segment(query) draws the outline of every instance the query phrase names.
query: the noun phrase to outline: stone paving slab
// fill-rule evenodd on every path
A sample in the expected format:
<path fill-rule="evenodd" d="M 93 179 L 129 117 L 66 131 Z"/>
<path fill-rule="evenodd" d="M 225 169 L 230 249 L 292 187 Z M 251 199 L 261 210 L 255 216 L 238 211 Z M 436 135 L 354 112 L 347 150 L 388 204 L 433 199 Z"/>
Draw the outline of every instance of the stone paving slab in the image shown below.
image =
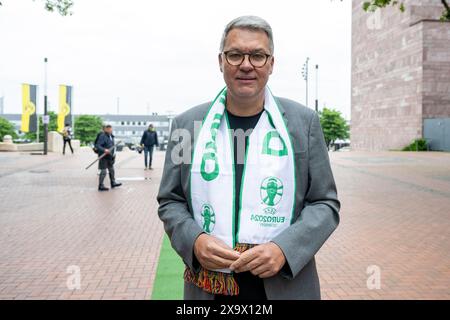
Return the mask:
<path fill-rule="evenodd" d="M 118 179 L 125 178 L 123 187 L 103 193 L 97 191 L 97 171 L 95 166 L 88 170 L 83 169 L 97 156 L 90 150 L 72 155 L 62 155 L 49 153 L 48 157 L 0 153 L 0 299 L 150 299 L 163 230 L 157 215 L 156 193 L 160 178 L 163 152 L 155 152 L 155 171 L 143 171 L 143 156 L 133 152 L 118 153 L 116 169 Z M 67 283 L 78 267 L 81 275 L 81 289 L 68 290 Z M 137 176 L 146 180 L 131 180 Z"/>
<path fill-rule="evenodd" d="M 116 166 L 117 175 L 124 183 L 123 187 L 104 193 L 97 192 L 97 177 L 95 167 L 85 171 L 85 166 L 96 157 L 90 150 L 64 156 L 52 153 L 43 156 L 15 153 L 0 153 L 0 299 L 150 299 L 163 233 L 163 227 L 157 216 L 156 196 L 161 176 L 164 153 L 157 151 L 155 155 L 155 171 L 143 171 L 143 156 L 133 152 L 119 152 Z M 323 299 L 450 299 L 450 179 L 450 153 L 421 153 L 387 152 L 375 153 L 353 152 L 336 152 L 330 154 L 334 173 L 342 206 L 340 226 L 316 256 Z M 373 280 L 379 270 L 380 289 L 368 289 L 367 280 Z M 68 286 L 76 284 L 74 276 L 79 269 L 81 277 L 80 289 L 69 290 Z"/>
<path fill-rule="evenodd" d="M 450 299 L 450 181 L 439 178 L 450 173 L 450 153 L 390 152 L 369 153 L 361 152 L 337 152 L 331 154 L 333 170 L 338 188 L 338 194 L 342 204 L 340 225 L 316 257 L 322 289 L 323 299 Z M 374 270 L 379 271 L 381 289 L 368 289 L 367 282 L 370 276 L 375 275 Z"/>

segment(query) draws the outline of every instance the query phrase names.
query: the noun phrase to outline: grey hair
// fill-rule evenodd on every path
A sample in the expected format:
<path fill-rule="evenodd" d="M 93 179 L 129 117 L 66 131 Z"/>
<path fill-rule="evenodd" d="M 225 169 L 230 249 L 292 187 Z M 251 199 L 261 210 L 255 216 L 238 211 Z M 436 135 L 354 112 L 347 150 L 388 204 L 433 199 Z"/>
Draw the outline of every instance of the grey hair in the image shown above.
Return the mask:
<path fill-rule="evenodd" d="M 242 16 L 234 19 L 226 25 L 222 37 L 220 45 L 220 51 L 222 52 L 224 48 L 227 35 L 231 30 L 236 28 L 253 30 L 260 31 L 264 31 L 268 37 L 271 54 L 273 54 L 274 50 L 273 34 L 272 29 L 268 22 L 261 18 L 257 16 L 252 16 Z"/>

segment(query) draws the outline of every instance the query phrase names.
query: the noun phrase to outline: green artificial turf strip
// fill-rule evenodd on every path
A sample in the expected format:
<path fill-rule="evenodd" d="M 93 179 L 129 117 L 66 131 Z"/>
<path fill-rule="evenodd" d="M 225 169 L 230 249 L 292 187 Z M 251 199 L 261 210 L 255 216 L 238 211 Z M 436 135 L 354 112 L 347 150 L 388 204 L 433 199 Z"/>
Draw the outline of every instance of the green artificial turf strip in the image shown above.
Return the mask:
<path fill-rule="evenodd" d="M 183 278 L 184 268 L 184 264 L 181 259 L 171 246 L 169 239 L 166 234 L 164 236 L 155 279 L 152 294 L 152 300 L 179 300 L 183 299 L 183 288 L 184 282 Z"/>

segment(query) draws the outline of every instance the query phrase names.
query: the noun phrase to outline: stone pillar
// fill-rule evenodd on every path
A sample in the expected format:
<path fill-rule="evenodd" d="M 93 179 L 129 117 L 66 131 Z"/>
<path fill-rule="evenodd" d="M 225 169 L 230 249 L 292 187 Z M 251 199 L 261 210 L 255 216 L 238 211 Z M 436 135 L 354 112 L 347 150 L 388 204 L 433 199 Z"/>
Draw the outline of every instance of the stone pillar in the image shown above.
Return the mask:
<path fill-rule="evenodd" d="M 17 151 L 17 147 L 13 142 L 12 137 L 9 135 L 5 135 L 3 138 L 3 142 L 0 142 L 0 151 Z"/>
<path fill-rule="evenodd" d="M 48 151 L 51 152 L 62 153 L 63 147 L 63 136 L 59 133 L 55 131 L 51 131 L 48 135 Z M 75 151 L 76 151 L 80 149 L 80 141 L 72 138 L 71 143 L 74 150 Z M 69 152 L 70 154 L 70 149 L 67 145 L 66 148 L 66 153 Z"/>
<path fill-rule="evenodd" d="M 397 7 L 390 6 L 369 14 L 362 9 L 363 0 L 354 0 L 352 11 L 352 67 L 351 118 L 351 149 L 356 150 L 382 150 L 399 149 L 409 144 L 412 140 L 423 136 L 423 119 L 428 117 L 447 116 L 450 112 L 450 95 L 448 90 L 450 86 L 450 23 L 434 22 L 426 19 L 438 20 L 444 8 L 439 0 L 410 0 L 405 2 L 406 11 L 402 13 Z"/>

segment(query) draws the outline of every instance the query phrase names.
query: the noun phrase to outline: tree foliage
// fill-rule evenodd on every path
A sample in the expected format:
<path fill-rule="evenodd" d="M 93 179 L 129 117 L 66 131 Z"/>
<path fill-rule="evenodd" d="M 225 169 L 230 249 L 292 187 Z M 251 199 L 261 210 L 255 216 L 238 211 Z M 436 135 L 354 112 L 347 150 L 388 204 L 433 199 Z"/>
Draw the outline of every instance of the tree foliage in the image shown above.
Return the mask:
<path fill-rule="evenodd" d="M 57 115 L 54 111 L 50 111 L 48 112 L 49 118 L 48 131 L 57 131 Z M 42 116 L 39 116 L 39 121 L 38 119 L 39 125 L 39 140 L 41 143 L 44 139 L 44 128 L 42 120 Z M 34 132 L 27 132 L 29 133 L 25 133 L 25 138 L 34 141 L 36 141 L 36 133 Z"/>
<path fill-rule="evenodd" d="M 63 16 L 72 15 L 73 13 L 71 10 L 74 4 L 74 0 L 44 0 L 45 10 L 52 12 L 56 11 Z M 404 1 L 394 0 L 371 0 L 363 2 L 363 9 L 366 11 L 374 11 L 380 8 L 386 7 L 390 5 L 394 6 L 398 6 L 401 11 L 405 11 Z M 450 21 L 450 6 L 447 0 L 441 0 L 444 10 L 440 18 L 443 21 Z M 2 1 L 0 0 L 0 6 L 2 5 Z"/>
<path fill-rule="evenodd" d="M 86 145 L 92 143 L 95 139 L 97 133 L 101 130 L 103 122 L 101 118 L 97 116 L 89 115 L 81 115 L 75 117 L 74 130 L 74 138 L 80 140 L 81 144 Z M 51 110 L 48 114 L 50 118 L 48 127 L 48 131 L 57 131 L 57 114 Z M 39 120 L 39 140 L 41 143 L 44 139 L 44 132 L 42 118 L 40 115 Z M 26 133 L 24 137 L 33 141 L 36 141 L 36 133 L 28 132 L 30 133 Z"/>
<path fill-rule="evenodd" d="M 72 15 L 73 13 L 71 10 L 72 6 L 73 8 L 74 2 L 71 0 L 45 0 L 45 9 L 51 12 L 57 11 L 57 12 L 63 16 Z"/>
<path fill-rule="evenodd" d="M 75 118 L 75 122 L 74 126 L 76 139 L 79 139 L 82 145 L 88 145 L 93 143 L 98 133 L 102 128 L 103 121 L 99 116 L 89 115 L 80 115 Z"/>
<path fill-rule="evenodd" d="M 332 109 L 325 108 L 319 112 L 320 121 L 324 135 L 325 141 L 328 147 L 332 144 L 338 139 L 345 139 L 349 138 L 349 126 L 339 111 Z"/>
<path fill-rule="evenodd" d="M 404 1 L 392 0 L 373 0 L 369 1 L 365 1 L 363 4 L 363 10 L 372 12 L 380 8 L 382 8 L 386 7 L 390 5 L 394 6 L 398 6 L 401 11 L 405 11 L 405 8 Z M 443 4 L 444 10 L 440 18 L 443 21 L 450 21 L 450 7 L 448 3 L 448 0 L 441 0 L 442 6 Z"/>
<path fill-rule="evenodd" d="M 7 119 L 0 117 L 0 141 L 3 141 L 3 137 L 6 135 L 11 135 L 13 139 L 18 137 L 15 131 L 15 125 L 10 122 Z"/>
<path fill-rule="evenodd" d="M 44 2 L 44 6 L 47 11 L 52 12 L 57 11 L 60 15 L 64 16 L 71 15 L 74 13 L 71 10 L 74 4 L 74 0 L 40 0 Z M 3 1 L 0 1 L 0 6 L 1 6 Z"/>

